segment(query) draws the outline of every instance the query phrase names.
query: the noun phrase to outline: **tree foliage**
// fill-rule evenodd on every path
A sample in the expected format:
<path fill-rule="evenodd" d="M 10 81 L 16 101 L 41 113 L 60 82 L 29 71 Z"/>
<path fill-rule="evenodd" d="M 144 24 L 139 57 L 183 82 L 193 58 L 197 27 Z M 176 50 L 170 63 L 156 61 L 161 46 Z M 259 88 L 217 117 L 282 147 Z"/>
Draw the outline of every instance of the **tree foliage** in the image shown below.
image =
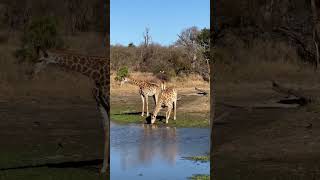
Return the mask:
<path fill-rule="evenodd" d="M 37 51 L 39 48 L 44 49 L 57 48 L 62 46 L 63 44 L 62 38 L 57 29 L 57 22 L 55 18 L 51 17 L 40 17 L 42 18 L 37 18 L 32 21 L 31 22 L 27 27 L 24 32 L 21 39 L 22 45 L 21 43 L 21 48 L 17 50 L 15 54 L 18 58 L 20 60 L 34 61 L 37 56 Z"/>
<path fill-rule="evenodd" d="M 128 77 L 129 73 L 128 67 L 127 66 L 123 66 L 125 67 L 122 67 L 118 70 L 116 75 L 115 80 L 120 81 L 125 77 Z"/>
<path fill-rule="evenodd" d="M 148 41 L 147 44 L 144 36 L 142 44 L 132 49 L 132 45 L 124 46 L 119 45 L 111 46 L 111 69 L 116 71 L 123 66 L 128 66 L 132 70 L 146 72 L 151 72 L 156 75 L 166 76 L 167 80 L 171 77 L 192 74 L 190 73 L 202 75 L 206 79 L 208 75 L 208 71 L 206 62 L 207 54 L 209 51 L 209 29 L 203 29 L 199 30 L 195 26 L 184 30 L 179 36 L 184 38 L 178 38 L 174 44 L 169 46 L 164 46 Z M 143 34 L 150 34 L 148 29 L 148 33 Z M 196 59 L 193 58 L 195 54 Z M 192 63 L 194 63 L 194 67 Z"/>

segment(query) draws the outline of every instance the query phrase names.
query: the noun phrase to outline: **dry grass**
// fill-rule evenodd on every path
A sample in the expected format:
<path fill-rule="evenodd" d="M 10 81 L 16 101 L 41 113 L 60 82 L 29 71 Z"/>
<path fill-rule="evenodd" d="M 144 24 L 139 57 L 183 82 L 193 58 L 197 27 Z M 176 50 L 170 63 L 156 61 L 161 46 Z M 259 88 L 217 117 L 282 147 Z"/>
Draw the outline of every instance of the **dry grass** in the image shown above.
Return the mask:
<path fill-rule="evenodd" d="M 180 77 L 174 78 L 169 82 L 167 83 L 167 87 L 175 87 L 178 92 L 178 98 L 181 98 L 181 101 L 178 102 L 178 112 L 189 114 L 187 113 L 200 113 L 205 114 L 209 113 L 210 109 L 210 99 L 209 101 L 210 96 L 197 96 L 196 94 L 197 92 L 193 89 L 196 87 L 209 91 L 209 83 L 204 81 L 200 76 L 196 75 L 190 75 L 187 77 Z M 122 86 L 119 85 L 119 82 L 115 81 L 115 72 L 112 72 L 111 79 L 111 103 L 116 105 L 125 99 L 131 102 L 133 101 L 132 98 L 136 100 L 133 100 L 140 105 L 140 98 L 138 94 L 138 87 L 130 84 L 126 84 Z M 133 78 L 143 80 L 152 81 L 156 82 L 157 80 L 151 73 L 133 72 L 129 74 Z"/>
<path fill-rule="evenodd" d="M 204 81 L 199 75 L 193 75 L 193 74 L 186 77 L 180 77 L 172 78 L 170 82 L 167 82 L 166 86 L 169 87 L 174 87 L 178 89 L 180 91 L 189 91 L 190 89 L 194 89 L 194 87 L 202 88 L 206 90 L 209 90 L 209 83 Z M 111 72 L 110 80 L 111 84 L 111 92 L 112 94 L 116 93 L 127 92 L 136 92 L 136 87 L 135 89 L 134 85 L 127 84 L 121 87 L 118 81 L 115 80 L 115 76 L 116 72 Z M 156 82 L 159 81 L 152 73 L 132 72 L 129 76 L 135 79 L 148 81 L 152 82 Z"/>
<path fill-rule="evenodd" d="M 243 82 L 254 83 L 263 82 L 273 80 L 285 80 L 289 79 L 295 82 L 299 82 L 300 83 L 307 79 L 316 83 L 320 82 L 319 73 L 315 73 L 312 66 L 308 64 L 302 63 L 304 61 L 296 54 L 296 49 L 285 42 L 273 40 L 251 40 L 249 44 L 244 43 L 235 37 L 232 36 L 226 39 L 226 47 L 217 48 L 216 57 L 217 61 L 216 68 L 217 83 L 221 84 L 236 83 L 245 83 Z"/>

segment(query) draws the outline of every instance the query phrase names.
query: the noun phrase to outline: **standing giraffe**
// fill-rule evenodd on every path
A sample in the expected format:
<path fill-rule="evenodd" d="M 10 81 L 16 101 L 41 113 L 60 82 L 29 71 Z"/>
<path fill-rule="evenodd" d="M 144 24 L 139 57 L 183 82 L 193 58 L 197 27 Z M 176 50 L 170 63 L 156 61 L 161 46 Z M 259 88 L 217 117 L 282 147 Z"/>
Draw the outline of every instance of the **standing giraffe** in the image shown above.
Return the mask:
<path fill-rule="evenodd" d="M 158 98 L 158 97 L 162 89 L 163 85 L 159 86 L 158 84 L 144 81 L 134 79 L 126 77 L 121 81 L 121 84 L 126 83 L 126 82 L 137 86 L 139 87 L 139 93 L 141 97 L 142 101 L 142 112 L 141 116 L 144 116 L 144 106 L 146 102 L 147 117 L 148 116 L 149 116 L 148 102 L 148 98 L 149 96 L 153 96 L 156 105 L 157 104 Z"/>
<path fill-rule="evenodd" d="M 174 88 L 167 88 L 163 90 L 162 91 L 159 96 L 156 106 L 152 115 L 151 122 L 152 125 L 155 122 L 156 118 L 157 115 L 162 107 L 167 107 L 166 118 L 166 122 L 167 124 L 170 117 L 171 111 L 174 107 L 174 120 L 176 120 L 176 115 L 177 97 L 177 90 Z"/>
<path fill-rule="evenodd" d="M 109 108 L 110 110 L 109 103 L 109 60 L 105 57 L 93 56 L 89 56 L 71 53 L 66 51 L 49 50 L 45 51 L 40 50 L 39 53 L 40 56 L 37 63 L 36 62 L 33 74 L 34 76 L 49 64 L 56 64 L 61 67 L 63 67 L 72 71 L 78 72 L 88 77 L 94 82 L 92 90 L 92 94 L 97 104 L 97 106 L 103 118 L 102 122 L 104 130 L 105 137 L 104 154 L 103 166 L 100 172 L 104 173 L 109 170 Z"/>

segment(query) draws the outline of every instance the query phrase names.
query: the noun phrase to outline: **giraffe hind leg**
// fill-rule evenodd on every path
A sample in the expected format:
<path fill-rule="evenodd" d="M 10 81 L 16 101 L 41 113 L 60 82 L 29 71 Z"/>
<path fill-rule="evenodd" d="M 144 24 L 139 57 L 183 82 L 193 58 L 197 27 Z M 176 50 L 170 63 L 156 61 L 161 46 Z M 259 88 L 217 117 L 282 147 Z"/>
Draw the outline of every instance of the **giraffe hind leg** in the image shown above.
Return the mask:
<path fill-rule="evenodd" d="M 168 120 L 169 120 L 172 108 L 173 107 L 168 107 L 167 113 L 166 116 L 166 124 L 168 124 Z"/>

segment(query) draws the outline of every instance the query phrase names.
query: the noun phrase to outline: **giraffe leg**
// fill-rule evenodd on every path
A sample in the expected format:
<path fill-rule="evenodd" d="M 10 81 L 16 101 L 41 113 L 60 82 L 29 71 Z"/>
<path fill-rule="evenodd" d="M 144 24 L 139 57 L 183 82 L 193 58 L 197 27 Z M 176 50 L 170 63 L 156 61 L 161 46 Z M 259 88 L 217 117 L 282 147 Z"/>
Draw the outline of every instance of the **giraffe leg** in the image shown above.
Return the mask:
<path fill-rule="evenodd" d="M 148 103 L 148 96 L 145 96 L 146 106 L 147 114 L 147 118 L 149 116 Z"/>
<path fill-rule="evenodd" d="M 173 107 L 168 107 L 168 109 L 166 117 L 166 124 L 167 124 L 170 117 L 171 112 L 172 108 Z"/>
<path fill-rule="evenodd" d="M 97 106 L 102 116 L 102 123 L 104 130 L 104 150 L 103 165 L 101 169 L 101 173 L 105 173 L 105 172 L 109 171 L 109 128 L 110 124 L 108 112 L 109 106 L 107 100 L 103 94 L 102 89 L 98 86 L 97 86 L 92 90 L 92 94 L 97 103 Z"/>
<path fill-rule="evenodd" d="M 141 116 L 144 116 L 144 107 L 145 103 L 144 100 L 145 100 L 143 95 L 141 95 L 142 103 L 142 112 Z"/>
<path fill-rule="evenodd" d="M 109 135 L 109 117 L 107 112 L 100 104 L 99 108 L 100 112 L 101 113 L 103 117 L 102 122 L 104 130 L 104 152 L 103 161 L 103 165 L 101 169 L 101 173 L 106 173 L 109 169 L 109 139 L 108 141 Z"/>
<path fill-rule="evenodd" d="M 174 120 L 176 120 L 176 112 L 177 100 L 175 100 L 174 103 Z"/>
<path fill-rule="evenodd" d="M 157 99 L 155 94 L 154 96 L 153 94 L 153 97 L 155 105 L 156 106 Z"/>

